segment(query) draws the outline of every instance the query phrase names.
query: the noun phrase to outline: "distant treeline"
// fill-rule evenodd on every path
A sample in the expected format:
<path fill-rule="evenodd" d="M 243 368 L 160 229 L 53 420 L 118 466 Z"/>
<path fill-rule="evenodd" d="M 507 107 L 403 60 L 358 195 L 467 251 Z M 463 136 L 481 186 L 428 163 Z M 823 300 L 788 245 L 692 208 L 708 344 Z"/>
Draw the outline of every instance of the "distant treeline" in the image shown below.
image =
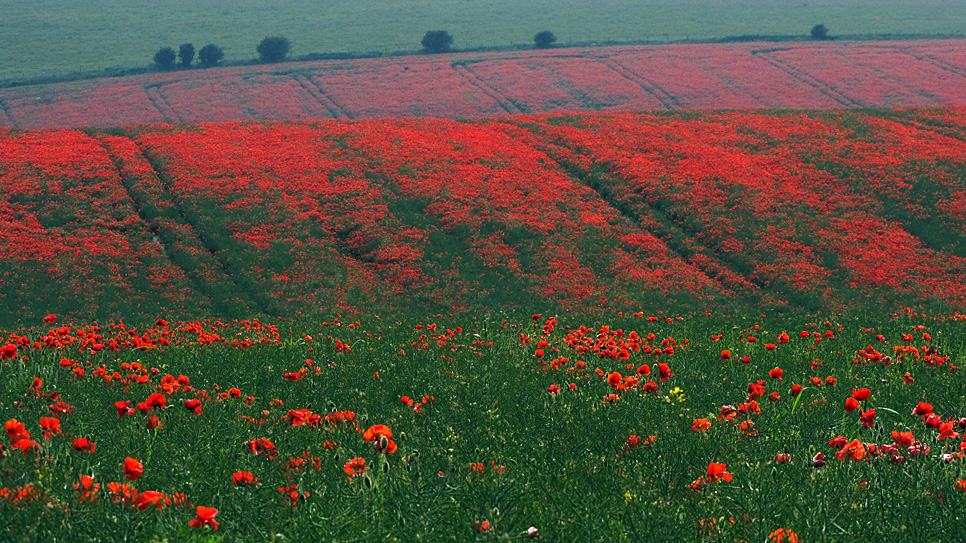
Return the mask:
<path fill-rule="evenodd" d="M 171 47 L 162 47 L 155 55 L 153 60 L 156 67 L 162 70 L 169 70 L 179 67 L 183 69 L 191 68 L 196 54 L 193 44 L 181 44 L 177 52 Z M 286 61 L 292 43 L 284 36 L 271 36 L 263 39 L 256 48 L 259 62 L 272 63 Z M 454 38 L 446 30 L 432 30 L 426 32 L 420 43 L 423 53 L 437 54 L 451 51 Z M 213 44 L 207 44 L 197 54 L 198 65 L 204 68 L 216 67 L 224 57 L 223 49 Z M 542 49 L 553 47 L 557 40 L 555 34 L 548 29 L 535 33 L 532 40 L 535 48 Z M 750 35 L 723 37 L 720 42 L 775 41 L 776 36 Z M 830 40 L 827 27 L 821 23 L 811 29 L 810 38 L 814 40 Z M 331 58 L 344 58 L 352 55 L 344 55 L 337 57 L 322 55 L 308 55 L 292 60 L 315 60 Z M 793 41 L 799 36 L 779 36 L 779 41 Z"/>

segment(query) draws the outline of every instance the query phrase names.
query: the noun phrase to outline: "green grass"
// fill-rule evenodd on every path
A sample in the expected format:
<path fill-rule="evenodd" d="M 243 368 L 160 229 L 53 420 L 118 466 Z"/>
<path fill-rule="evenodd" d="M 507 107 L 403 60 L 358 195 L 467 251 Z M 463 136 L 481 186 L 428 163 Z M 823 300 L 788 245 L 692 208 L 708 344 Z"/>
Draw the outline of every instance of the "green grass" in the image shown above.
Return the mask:
<path fill-rule="evenodd" d="M 966 495 L 954 487 L 963 474 L 963 459 L 942 463 L 941 453 L 957 451 L 961 438 L 939 441 L 910 410 L 928 400 L 943 419 L 966 415 L 963 374 L 948 369 L 964 362 L 962 321 L 880 316 L 835 322 L 803 315 L 792 320 L 693 318 L 668 322 L 619 317 L 602 324 L 655 336 L 653 346 L 672 335 L 678 342 L 673 356 L 634 354 L 626 362 L 573 352 L 562 340 L 570 327 L 602 325 L 578 315 L 562 315 L 555 332 L 542 336 L 543 319 L 482 317 L 477 320 L 369 318 L 357 328 L 294 322 L 281 343 L 240 349 L 219 345 L 170 347 L 164 350 L 92 354 L 44 349 L 0 363 L 0 419 L 23 421 L 43 449 L 38 456 L 9 452 L 0 462 L 0 488 L 31 484 L 46 498 L 14 506 L 0 497 L 3 541 L 237 541 L 456 541 L 521 539 L 531 525 L 548 541 L 766 540 L 777 528 L 791 529 L 805 541 L 959 541 L 966 516 Z M 190 503 L 218 508 L 219 530 L 190 528 L 194 507 L 138 511 L 109 499 L 108 482 L 125 482 L 119 466 L 128 455 L 144 463 L 144 474 L 131 484 L 141 490 L 185 493 Z M 182 402 L 194 393 L 166 393 L 170 407 L 157 412 L 165 429 L 148 432 L 141 414 L 117 418 L 114 401 L 142 402 L 165 374 L 189 376 L 192 385 L 211 394 L 200 415 L 189 414 Z M 892 443 L 891 431 L 910 431 L 933 450 L 925 457 L 894 463 L 886 455 L 867 461 L 837 461 L 828 441 L 837 435 L 877 444 Z M 324 415 L 344 408 L 358 413 L 361 430 L 378 423 L 390 426 L 399 451 L 383 456 L 348 427 L 287 427 L 280 417 L 299 407 Z M 930 345 L 951 358 L 938 368 L 910 360 L 884 365 L 851 363 L 856 351 L 870 344 L 890 355 L 892 345 L 923 344 L 922 331 L 932 334 Z M 675 374 L 650 395 L 633 387 L 611 404 L 603 399 L 614 390 L 592 370 L 633 374 L 632 367 L 666 361 Z M 57 362 L 64 356 L 126 374 L 122 361 L 161 370 L 148 384 L 105 383 L 90 374 L 79 380 Z M 52 400 L 28 393 L 34 377 L 43 378 L 42 392 L 59 392 L 75 413 L 62 421 L 64 433 L 44 441 L 37 422 Z M 721 406 L 745 402 L 750 382 L 767 382 L 760 415 L 716 422 Z M 878 409 L 874 427 L 862 428 L 858 412 L 846 413 L 842 407 L 852 388 L 869 387 L 873 394 L 864 407 Z M 714 462 L 725 463 L 733 477 L 696 492 L 688 488 Z M 72 487 L 84 474 L 102 485 L 96 501 L 80 504 Z M 275 460 L 244 452 L 244 442 L 266 436 L 278 446 Z M 533 351 L 541 336 L 548 341 L 546 361 L 561 355 L 571 359 L 560 369 L 542 368 Z M 311 494 L 294 509 L 277 490 L 294 483 Z M 349 478 L 342 467 L 352 457 L 363 457 L 371 467 L 365 476 Z M 318 469 L 286 470 L 288 459 L 306 454 L 320 459 Z M 233 487 L 230 476 L 237 470 L 252 471 L 261 483 L 254 487 Z M 84 435 L 98 444 L 94 455 L 70 450 L 70 440 Z M 295 383 L 281 377 L 302 367 L 309 357 L 320 367 Z M 436 396 L 418 415 L 399 399 L 405 395 L 419 401 L 425 395 Z M 628 451 L 624 442 L 631 434 L 656 440 Z M 215 398 L 234 386 L 255 400 Z M 690 429 L 694 418 L 710 418 L 711 428 L 703 434 Z M 330 335 L 353 344 L 352 353 L 336 353 Z M 836 377 L 837 385 L 808 386 L 809 377 Z M 765 349 L 784 330 L 792 340 L 772 351 Z M 819 344 L 798 331 L 834 332 Z M 793 383 L 807 385 L 797 405 L 789 392 Z M 461 325 L 465 328 L 440 345 L 433 339 Z M 822 451 L 829 465 L 815 469 L 809 460 Z M 753 419 L 756 435 L 739 430 L 737 422 Z M 783 381 L 768 378 L 775 366 L 784 369 Z M 790 453 L 791 463 L 776 465 L 777 453 Z M 578 359 L 590 364 L 586 370 L 568 371 Z M 469 471 L 477 461 L 485 466 L 482 476 Z M 489 521 L 490 531 L 477 532 L 476 522 Z M 553 383 L 566 389 L 557 396 L 547 392 Z M 322 447 L 326 439 L 339 442 L 335 451 Z M 436 321 L 437 332 L 415 326 Z M 783 396 L 776 404 L 766 398 L 773 391 Z M 732 351 L 731 361 L 720 361 L 724 348 Z M 264 420 L 257 428 L 239 417 Z M 916 333 L 914 342 L 900 340 L 904 333 Z M 713 521 L 717 531 L 698 528 Z M 902 384 L 907 371 L 916 382 Z M 519 333 L 533 337 L 522 345 Z"/>
<path fill-rule="evenodd" d="M 558 46 L 572 43 L 655 40 L 704 40 L 743 35 L 806 35 L 815 24 L 824 23 L 832 35 L 906 34 L 929 35 L 962 34 L 966 28 L 966 13 L 938 0 L 882 0 L 872 3 L 862 0 L 809 0 L 791 3 L 766 0 L 649 0 L 586 2 L 575 0 L 552 0 L 467 2 L 463 0 L 423 0 L 321 1 L 239 0 L 225 3 L 206 0 L 187 4 L 170 0 L 130 3 L 95 0 L 80 3 L 63 0 L 36 3 L 2 0 L 0 24 L 0 81 L 105 69 L 148 66 L 159 48 L 193 42 L 197 49 L 210 42 L 222 46 L 228 61 L 255 59 L 255 47 L 265 36 L 282 35 L 291 39 L 293 56 L 327 52 L 391 52 L 416 50 L 426 30 L 445 29 L 454 37 L 454 49 L 531 44 L 535 32 L 551 29 L 558 37 Z"/>

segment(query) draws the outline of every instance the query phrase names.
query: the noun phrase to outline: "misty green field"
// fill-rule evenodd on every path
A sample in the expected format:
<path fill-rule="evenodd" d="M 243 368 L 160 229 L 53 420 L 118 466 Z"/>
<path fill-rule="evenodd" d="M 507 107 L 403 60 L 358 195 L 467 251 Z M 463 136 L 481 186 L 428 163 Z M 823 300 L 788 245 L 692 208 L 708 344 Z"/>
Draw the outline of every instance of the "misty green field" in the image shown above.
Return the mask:
<path fill-rule="evenodd" d="M 426 30 L 445 29 L 454 37 L 454 48 L 467 48 L 531 44 L 534 33 L 547 29 L 557 34 L 559 44 L 611 41 L 642 41 L 701 40 L 748 34 L 773 35 L 806 35 L 814 24 L 826 24 L 831 35 L 852 36 L 891 34 L 962 34 L 966 28 L 966 13 L 938 0 L 806 0 L 795 2 L 752 0 L 603 0 L 594 3 L 575 0 L 497 0 L 469 2 L 465 0 L 333 0 L 325 2 L 300 0 L 250 0 L 182 2 L 159 0 L 152 2 L 122 2 L 109 0 L 24 2 L 17 0 L 0 0 L 0 51 L 0 81 L 121 67 L 147 66 L 158 49 L 188 42 L 199 48 L 209 42 L 223 47 L 227 61 L 255 59 L 255 45 L 267 35 L 285 35 L 292 41 L 291 55 L 328 52 L 391 52 L 415 50 Z"/>

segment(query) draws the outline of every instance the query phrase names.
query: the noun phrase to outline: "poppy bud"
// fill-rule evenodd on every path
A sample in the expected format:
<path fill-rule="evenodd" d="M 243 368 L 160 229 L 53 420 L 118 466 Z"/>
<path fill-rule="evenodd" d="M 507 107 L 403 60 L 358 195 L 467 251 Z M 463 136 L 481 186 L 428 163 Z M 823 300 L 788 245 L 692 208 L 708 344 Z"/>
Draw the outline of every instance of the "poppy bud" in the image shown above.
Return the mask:
<path fill-rule="evenodd" d="M 819 468 L 825 466 L 827 463 L 823 454 L 818 452 L 812 459 L 811 463 L 814 468 Z"/>

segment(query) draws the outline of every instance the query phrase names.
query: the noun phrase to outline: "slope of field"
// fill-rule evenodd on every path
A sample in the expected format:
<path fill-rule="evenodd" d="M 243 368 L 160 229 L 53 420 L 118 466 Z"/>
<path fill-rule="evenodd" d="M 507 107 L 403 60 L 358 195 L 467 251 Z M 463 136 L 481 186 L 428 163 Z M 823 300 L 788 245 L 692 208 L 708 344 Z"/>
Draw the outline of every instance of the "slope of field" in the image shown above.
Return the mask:
<path fill-rule="evenodd" d="M 161 126 L 134 128 L 122 135 L 71 131 L 9 132 L 0 139 L 0 262 L 0 305 L 5 320 L 48 313 L 149 318 L 157 313 L 297 316 L 335 307 L 349 312 L 378 307 L 464 311 L 482 307 L 606 308 L 620 312 L 667 305 L 695 311 L 740 307 L 798 308 L 812 311 L 922 304 L 946 310 L 966 308 L 966 182 L 966 110 L 797 114 L 711 114 L 519 116 L 495 121 L 460 122 L 443 120 L 347 121 L 283 124 L 217 124 L 178 128 Z"/>
<path fill-rule="evenodd" d="M 392 58 L 281 64 L 179 72 L 0 90 L 0 126 L 31 128 L 107 127 L 151 123 L 174 124 L 255 120 L 410 117 L 468 118 L 556 112 L 753 109 L 837 109 L 861 107 L 905 107 L 966 106 L 966 40 L 938 40 L 906 42 L 819 42 L 794 44 L 756 43 L 616 47 L 398 57 Z"/>
<path fill-rule="evenodd" d="M 40 3 L 0 0 L 0 51 L 0 81 L 33 76 L 148 65 L 158 49 L 191 42 L 199 49 L 209 42 L 223 47 L 228 60 L 254 59 L 256 46 L 264 36 L 281 35 L 291 38 L 293 55 L 326 52 L 391 52 L 416 50 L 425 31 L 443 28 L 453 34 L 455 47 L 466 48 L 530 44 L 536 31 L 552 30 L 563 43 L 656 40 L 706 40 L 739 35 L 806 35 L 814 24 L 825 23 L 833 35 L 903 34 L 908 35 L 962 34 L 966 17 L 942 0 L 807 0 L 793 3 L 762 0 L 603 0 L 592 3 L 576 0 L 550 0 L 467 2 L 463 0 L 372 0 L 361 3 L 354 0 L 234 0 L 230 3 L 202 0 L 187 5 L 175 0 L 130 4 L 99 0 L 80 3 L 67 0 L 50 0 Z"/>

